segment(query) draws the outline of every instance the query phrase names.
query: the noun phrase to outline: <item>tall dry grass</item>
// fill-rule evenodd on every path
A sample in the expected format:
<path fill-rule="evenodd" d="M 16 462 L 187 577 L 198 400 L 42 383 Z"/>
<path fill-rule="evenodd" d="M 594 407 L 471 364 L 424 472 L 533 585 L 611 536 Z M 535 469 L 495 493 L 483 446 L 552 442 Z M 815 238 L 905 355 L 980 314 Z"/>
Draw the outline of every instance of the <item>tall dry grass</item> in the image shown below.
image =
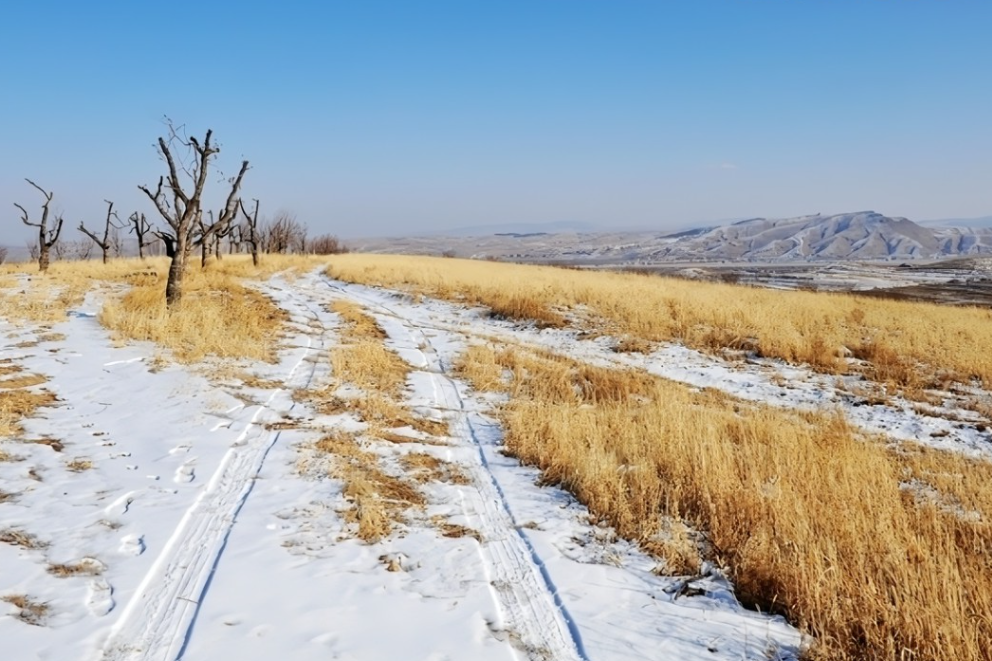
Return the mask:
<path fill-rule="evenodd" d="M 446 299 L 489 307 L 498 316 L 537 320 L 541 325 L 558 326 L 568 322 L 592 331 L 652 341 L 678 340 L 693 348 L 714 352 L 726 348 L 747 349 L 792 363 L 804 363 L 833 374 L 852 370 L 844 356 L 849 353 L 868 362 L 866 370 L 871 378 L 911 390 L 958 381 L 979 380 L 987 388 L 992 385 L 992 311 L 808 291 L 778 291 L 727 284 L 691 281 L 660 277 L 467 260 L 354 254 L 334 256 L 326 273 L 346 281 L 408 289 Z"/>
<path fill-rule="evenodd" d="M 191 261 L 184 280 L 185 299 L 179 309 L 168 311 L 164 304 L 164 291 L 169 262 L 165 257 L 112 259 L 106 264 L 96 260 L 53 262 L 47 274 L 37 274 L 31 264 L 13 264 L 0 267 L 0 316 L 15 321 L 51 324 L 63 320 L 68 310 L 81 302 L 86 292 L 99 284 L 128 285 L 128 291 L 107 301 L 99 317 L 101 323 L 122 338 L 152 341 L 171 350 L 177 359 L 192 363 L 207 356 L 272 360 L 285 314 L 266 297 L 243 285 L 243 281 L 268 279 L 277 272 L 290 277 L 326 264 L 326 258 L 296 255 L 265 255 L 256 268 L 248 255 L 229 255 L 220 260 L 211 259 L 206 269 Z"/>
<path fill-rule="evenodd" d="M 132 276 L 132 288 L 118 298 L 108 300 L 99 314 L 100 323 L 123 338 L 151 341 L 171 350 L 176 358 L 185 362 L 195 362 L 209 355 L 227 358 L 246 358 L 269 361 L 274 360 L 282 326 L 286 318 L 285 312 L 260 293 L 243 285 L 238 279 L 221 270 L 191 270 L 184 280 L 184 297 L 177 309 L 167 309 L 163 294 L 166 277 L 164 273 Z"/>
<path fill-rule="evenodd" d="M 807 656 L 812 659 L 941 660 L 992 659 L 992 526 L 992 464 L 911 446 L 893 450 L 874 440 L 858 438 L 839 416 L 792 413 L 739 401 L 638 373 L 593 367 L 550 355 L 475 346 L 466 351 L 459 369 L 479 388 L 507 391 L 511 399 L 501 412 L 507 451 L 542 470 L 544 481 L 563 486 L 625 536 L 666 560 L 671 572 L 691 571 L 702 554 L 727 567 L 741 600 L 767 611 L 780 612 L 817 639 Z M 682 523 L 705 534 L 701 541 L 686 533 Z"/>

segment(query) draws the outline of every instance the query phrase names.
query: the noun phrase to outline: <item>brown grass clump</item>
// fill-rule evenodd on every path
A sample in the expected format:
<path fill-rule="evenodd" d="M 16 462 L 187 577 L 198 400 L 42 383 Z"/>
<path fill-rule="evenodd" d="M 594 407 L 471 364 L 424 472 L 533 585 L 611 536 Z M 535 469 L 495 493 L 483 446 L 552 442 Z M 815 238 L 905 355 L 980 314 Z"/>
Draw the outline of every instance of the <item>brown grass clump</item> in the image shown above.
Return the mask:
<path fill-rule="evenodd" d="M 61 564 L 50 564 L 47 569 L 48 573 L 60 578 L 63 578 L 82 575 L 93 576 L 101 575 L 105 568 L 103 564 L 98 561 L 91 558 L 85 558 L 76 562 Z"/>
<path fill-rule="evenodd" d="M 618 339 L 616 344 L 612 349 L 618 353 L 634 353 L 649 354 L 653 349 L 652 343 L 640 338 L 628 335 Z"/>
<path fill-rule="evenodd" d="M 0 436 L 10 437 L 22 432 L 20 421 L 33 416 L 40 407 L 53 406 L 58 402 L 56 396 L 47 390 L 35 391 L 20 389 L 0 390 Z"/>
<path fill-rule="evenodd" d="M 348 281 L 407 289 L 451 300 L 486 306 L 501 316 L 542 320 L 547 312 L 583 308 L 587 328 L 651 342 L 677 340 L 693 348 L 718 352 L 728 348 L 750 350 L 760 355 L 808 365 L 825 372 L 847 372 L 854 369 L 844 357 L 848 352 L 869 360 L 868 376 L 911 389 L 951 380 L 979 379 L 986 388 L 992 387 L 992 354 L 984 349 L 992 343 L 992 311 L 819 292 L 771 290 L 728 284 L 470 260 L 401 256 L 348 254 L 334 257 L 327 272 L 330 276 Z"/>
<path fill-rule="evenodd" d="M 396 353 L 386 348 L 382 341 L 387 337 L 377 322 L 358 305 L 348 301 L 335 301 L 331 307 L 346 322 L 341 332 L 345 344 L 330 351 L 333 373 L 340 381 L 352 383 L 367 393 L 379 393 L 392 396 L 397 395 L 405 382 L 409 367 Z"/>
<path fill-rule="evenodd" d="M 992 492 L 988 488 L 992 465 L 930 450 L 897 451 L 858 436 L 837 416 L 796 413 L 741 402 L 631 372 L 597 368 L 550 356 L 478 349 L 471 356 L 512 372 L 511 401 L 502 411 L 507 451 L 542 470 L 543 480 L 569 489 L 598 516 L 664 559 L 669 571 L 693 571 L 701 553 L 726 567 L 743 602 L 784 615 L 817 639 L 809 658 L 853 659 L 992 659 L 992 577 L 987 561 L 992 544 Z M 907 488 L 924 482 L 930 489 Z"/>
<path fill-rule="evenodd" d="M 12 359 L 4 359 L 0 361 L 0 377 L 4 377 L 22 372 L 23 368 L 19 365 L 13 363 Z"/>
<path fill-rule="evenodd" d="M 165 274 L 159 275 L 154 283 L 137 285 L 121 297 L 107 302 L 99 315 L 102 324 L 127 339 L 152 341 L 171 350 L 178 359 L 184 362 L 195 362 L 209 355 L 225 358 L 246 358 L 270 361 L 274 359 L 280 330 L 286 317 L 284 312 L 265 296 L 240 284 L 234 277 L 219 269 L 203 271 L 191 268 L 184 281 L 184 297 L 177 309 L 167 310 L 164 299 Z"/>
<path fill-rule="evenodd" d="M 90 469 L 93 467 L 93 463 L 90 459 L 82 457 L 74 458 L 66 463 L 66 469 L 72 472 L 82 472 Z"/>
<path fill-rule="evenodd" d="M 405 383 L 409 366 L 393 352 L 387 349 L 380 341 L 362 340 L 355 343 L 336 347 L 330 352 L 334 376 L 342 381 L 351 383 L 367 392 L 380 392 L 392 395 L 397 395 Z"/>
<path fill-rule="evenodd" d="M 16 617 L 27 624 L 34 626 L 41 626 L 45 616 L 48 612 L 49 608 L 46 604 L 34 601 L 25 595 L 7 595 L 0 596 L 0 600 L 8 603 L 19 609 Z"/>
<path fill-rule="evenodd" d="M 35 536 L 20 530 L 12 528 L 0 530 L 0 543 L 7 544 L 28 549 L 41 549 L 46 547 L 47 543 L 38 540 Z"/>
<path fill-rule="evenodd" d="M 421 452 L 414 452 L 401 456 L 400 464 L 414 480 L 420 483 L 433 482 L 444 482 L 462 485 L 467 484 L 471 481 L 458 466 L 429 454 Z"/>
<path fill-rule="evenodd" d="M 331 311 L 339 315 L 347 325 L 346 335 L 352 340 L 382 340 L 386 338 L 386 334 L 374 319 L 365 312 L 360 305 L 350 301 L 342 300 L 336 300 L 329 307 Z"/>
<path fill-rule="evenodd" d="M 403 479 L 384 472 L 378 465 L 378 457 L 374 454 L 361 449 L 354 437 L 345 435 L 332 435 L 319 440 L 315 448 L 331 455 L 333 459 L 331 474 L 344 482 L 344 495 L 352 505 L 345 513 L 345 520 L 357 526 L 357 537 L 369 543 L 375 543 L 391 533 L 396 523 L 402 521 L 404 512 L 410 508 L 422 508 L 425 503 L 423 495 L 413 486 Z"/>
<path fill-rule="evenodd" d="M 371 393 L 350 401 L 351 408 L 366 422 L 375 433 L 380 433 L 384 430 L 409 427 L 416 431 L 433 436 L 444 436 L 448 430 L 448 424 L 443 421 L 428 419 L 414 414 L 407 408 L 398 404 L 392 399 L 376 393 Z"/>
<path fill-rule="evenodd" d="M 6 390 L 20 388 L 24 388 L 45 383 L 48 379 L 42 375 L 32 374 L 23 374 L 10 378 L 0 379 L 0 390 Z"/>
<path fill-rule="evenodd" d="M 458 524 L 453 523 L 440 516 L 435 516 L 431 518 L 431 523 L 435 526 L 442 536 L 450 538 L 472 537 L 481 544 L 483 540 L 482 535 L 477 530 Z"/>
<path fill-rule="evenodd" d="M 534 321 L 539 328 L 562 328 L 568 325 L 566 318 L 547 302 L 536 297 L 532 297 L 514 292 L 505 292 L 500 295 L 490 297 L 484 302 L 490 309 L 490 314 L 493 318 L 511 320 Z"/>

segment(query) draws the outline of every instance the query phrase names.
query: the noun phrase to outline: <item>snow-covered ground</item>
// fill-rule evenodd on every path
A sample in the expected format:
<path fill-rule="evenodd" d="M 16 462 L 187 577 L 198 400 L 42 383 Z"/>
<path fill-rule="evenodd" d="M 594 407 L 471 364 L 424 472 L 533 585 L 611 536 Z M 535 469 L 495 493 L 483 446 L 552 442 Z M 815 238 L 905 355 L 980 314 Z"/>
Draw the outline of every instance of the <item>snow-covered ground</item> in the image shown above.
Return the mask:
<path fill-rule="evenodd" d="M 864 429 L 985 455 L 990 441 L 979 420 L 950 421 L 950 409 L 927 415 L 895 398 L 885 405 L 862 405 L 844 384 L 774 362 L 728 362 L 671 345 L 646 356 L 613 353 L 608 339 L 581 341 L 569 332 L 533 329 L 494 320 L 456 305 L 337 282 L 316 273 L 260 285 L 292 318 L 277 364 L 213 361 L 191 369 L 161 360 L 162 350 L 147 344 L 117 345 L 95 319 L 102 298 L 95 293 L 52 330 L 0 322 L 5 341 L 0 356 L 50 380 L 38 386 L 57 394 L 58 404 L 25 421 L 23 438 L 0 443 L 18 461 L 0 462 L 0 488 L 13 496 L 0 504 L 0 530 L 31 535 L 28 545 L 0 543 L 0 597 L 20 595 L 46 607 L 33 615 L 0 601 L 0 628 L 5 658 L 20 660 L 329 659 L 759 659 L 796 657 L 801 636 L 781 619 L 743 610 L 719 571 L 692 579 L 699 596 L 683 596 L 684 578 L 656 576 L 655 561 L 588 518 L 586 510 L 564 491 L 536 485 L 537 472 L 499 453 L 503 430 L 490 414 L 493 399 L 471 391 L 450 368 L 471 338 L 490 338 L 548 348 L 591 362 L 634 366 L 699 387 L 718 387 L 741 397 L 793 407 L 836 407 Z M 337 298 L 362 304 L 387 333 L 387 344 L 411 365 L 405 402 L 421 415 L 450 423 L 442 442 L 374 445 L 382 461 L 392 466 L 407 452 L 424 452 L 449 462 L 469 478 L 463 483 L 433 482 L 423 485 L 427 503 L 424 513 L 410 517 L 398 532 L 372 545 L 355 538 L 340 512 L 346 504 L 341 485 L 313 456 L 311 445 L 327 431 L 357 429 L 349 416 L 319 414 L 293 393 L 326 385 L 340 321 L 326 306 Z M 430 521 L 440 518 L 476 531 L 478 536 L 444 537 Z M 52 565 L 76 565 L 82 571 L 62 578 L 49 572 Z M 56 439 L 62 448 L 24 440 Z"/>

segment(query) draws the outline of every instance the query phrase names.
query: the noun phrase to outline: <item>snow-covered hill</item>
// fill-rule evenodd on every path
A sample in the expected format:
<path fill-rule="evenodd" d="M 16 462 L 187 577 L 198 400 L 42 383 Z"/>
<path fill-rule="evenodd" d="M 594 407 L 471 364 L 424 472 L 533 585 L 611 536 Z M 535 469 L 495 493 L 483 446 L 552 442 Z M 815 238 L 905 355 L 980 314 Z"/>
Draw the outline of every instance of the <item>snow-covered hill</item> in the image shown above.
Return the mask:
<path fill-rule="evenodd" d="M 657 252 L 657 257 L 691 259 L 704 258 L 742 260 L 817 259 L 843 260 L 847 259 L 862 260 L 931 258 L 955 254 L 974 254 L 979 246 L 990 249 L 982 239 L 992 238 L 992 233 L 963 236 L 957 233 L 966 231 L 950 229 L 936 230 L 925 228 L 905 218 L 893 218 L 871 211 L 825 216 L 817 215 L 775 220 L 762 218 L 747 220 L 714 229 L 697 236 L 684 238 Z"/>
<path fill-rule="evenodd" d="M 992 228 L 962 227 L 926 227 L 905 218 L 889 217 L 873 211 L 864 211 L 825 216 L 820 214 L 783 219 L 754 218 L 716 227 L 692 229 L 676 233 L 648 232 L 496 234 L 477 236 L 381 239 L 355 243 L 354 247 L 361 251 L 430 254 L 452 253 L 460 257 L 491 258 L 597 264 L 645 264 L 675 261 L 735 261 L 758 262 L 793 261 L 859 261 L 931 259 L 960 256 L 992 255 Z"/>

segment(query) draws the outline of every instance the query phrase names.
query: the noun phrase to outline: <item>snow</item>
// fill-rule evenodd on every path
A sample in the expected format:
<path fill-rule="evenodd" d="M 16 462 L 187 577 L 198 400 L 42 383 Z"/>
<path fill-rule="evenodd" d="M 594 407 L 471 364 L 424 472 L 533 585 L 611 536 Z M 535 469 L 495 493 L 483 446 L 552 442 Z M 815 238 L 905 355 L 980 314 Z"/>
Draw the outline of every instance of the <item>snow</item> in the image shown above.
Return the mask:
<path fill-rule="evenodd" d="M 978 454 L 986 454 L 987 436 L 917 412 L 899 399 L 886 406 L 855 406 L 845 389 L 806 370 L 762 361 L 735 364 L 669 344 L 646 356 L 613 353 L 608 340 L 578 340 L 574 334 L 495 321 L 463 307 L 428 299 L 416 304 L 397 292 L 340 283 L 314 273 L 259 284 L 293 319 L 276 364 L 215 360 L 193 369 L 160 360 L 162 350 L 145 342 L 119 346 L 95 320 L 104 293 L 94 292 L 36 347 L 15 348 L 48 330 L 0 322 L 7 341 L 0 355 L 51 379 L 40 386 L 58 395 L 59 404 L 24 422 L 27 439 L 53 438 L 65 445 L 61 453 L 44 444 L 3 443 L 21 461 L 0 463 L 0 484 L 16 497 L 0 504 L 0 529 L 24 530 L 48 545 L 37 549 L 0 544 L 0 596 L 22 594 L 49 606 L 38 627 L 18 619 L 16 606 L 0 602 L 0 630 L 7 658 L 22 660 L 296 659 L 733 659 L 796 658 L 801 635 L 781 619 L 745 610 L 734 598 L 733 587 L 715 568 L 691 580 L 704 594 L 684 596 L 685 577 L 656 576 L 656 562 L 607 528 L 590 523 L 587 510 L 561 489 L 536 486 L 537 472 L 500 453 L 502 430 L 491 414 L 495 398 L 474 392 L 450 370 L 466 343 L 489 337 L 545 347 L 596 363 L 637 367 L 698 387 L 718 387 L 747 399 L 794 407 L 836 407 L 862 428 Z M 399 532 L 371 545 L 354 538 L 339 512 L 345 504 L 342 488 L 308 447 L 327 430 L 362 430 L 348 415 L 321 415 L 291 396 L 296 389 L 326 385 L 339 321 L 326 305 L 339 297 L 362 303 L 388 333 L 388 345 L 412 366 L 406 402 L 422 414 L 451 423 L 445 444 L 377 444 L 372 450 L 393 466 L 405 452 L 426 452 L 453 463 L 469 477 L 467 484 L 428 483 L 426 512 L 410 517 Z M 442 537 L 428 521 L 437 516 L 477 531 L 480 537 Z M 52 576 L 47 566 L 85 560 L 99 575 Z M 248 386 L 234 375 L 240 372 L 283 385 L 269 389 Z M 93 462 L 89 470 L 69 471 L 66 464 L 76 457 Z"/>

